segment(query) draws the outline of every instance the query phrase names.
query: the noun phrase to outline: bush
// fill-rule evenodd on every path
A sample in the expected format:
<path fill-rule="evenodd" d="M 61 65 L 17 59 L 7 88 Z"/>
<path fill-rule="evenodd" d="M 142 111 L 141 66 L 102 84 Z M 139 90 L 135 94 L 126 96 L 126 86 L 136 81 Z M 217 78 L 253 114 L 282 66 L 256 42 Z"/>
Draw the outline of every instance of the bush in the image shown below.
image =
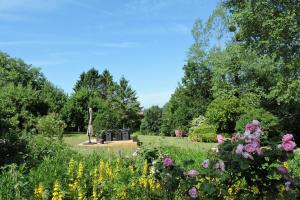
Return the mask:
<path fill-rule="evenodd" d="M 93 126 L 95 131 L 98 132 L 102 130 L 114 129 L 119 127 L 119 125 L 118 118 L 116 113 L 111 111 L 107 109 L 102 110 L 104 111 L 98 112 L 97 111 L 96 116 L 93 122 Z"/>
<path fill-rule="evenodd" d="M 271 113 L 261 108 L 257 109 L 254 108 L 249 110 L 244 114 L 240 116 L 240 117 L 236 123 L 236 131 L 241 132 L 244 130 L 246 124 L 253 119 L 255 119 L 261 122 L 262 127 L 264 127 L 264 134 L 266 134 L 270 136 L 274 136 L 274 134 L 276 134 L 279 123 L 279 121 L 277 117 L 276 117 Z"/>
<path fill-rule="evenodd" d="M 38 121 L 37 127 L 38 133 L 50 138 L 52 138 L 56 136 L 60 140 L 62 140 L 63 136 L 64 128 L 66 127 L 65 123 L 61 120 L 60 120 L 58 115 L 53 113 L 46 116 L 40 118 Z"/>
<path fill-rule="evenodd" d="M 288 168 L 292 176 L 295 177 L 300 178 L 300 153 L 298 150 L 295 154 L 293 159 L 288 162 Z"/>
<path fill-rule="evenodd" d="M 196 127 L 191 127 L 188 135 L 189 137 L 192 141 L 201 142 L 216 142 L 216 130 L 215 126 L 212 125 L 205 121 L 203 121 Z"/>
<path fill-rule="evenodd" d="M 233 133 L 235 129 L 235 123 L 239 116 L 241 112 L 241 109 L 239 104 L 239 100 L 237 97 L 233 96 L 222 96 L 213 100 L 210 105 L 209 105 L 205 115 L 209 123 L 215 125 L 218 131 L 221 132 Z"/>

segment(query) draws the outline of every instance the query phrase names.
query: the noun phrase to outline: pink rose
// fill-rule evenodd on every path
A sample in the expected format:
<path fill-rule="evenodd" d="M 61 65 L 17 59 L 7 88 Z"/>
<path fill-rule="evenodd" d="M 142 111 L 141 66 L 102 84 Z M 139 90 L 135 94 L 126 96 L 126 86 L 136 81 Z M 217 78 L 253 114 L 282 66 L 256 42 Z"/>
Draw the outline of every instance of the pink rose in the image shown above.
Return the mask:
<path fill-rule="evenodd" d="M 225 170 L 225 166 L 224 161 L 220 160 L 216 163 L 215 168 L 221 172 L 224 172 Z"/>
<path fill-rule="evenodd" d="M 257 125 L 252 123 L 248 123 L 245 128 L 247 132 L 248 131 L 251 133 L 255 132 L 258 126 Z"/>
<path fill-rule="evenodd" d="M 224 139 L 222 135 L 220 134 L 217 135 L 217 140 L 219 144 L 223 143 Z"/>
<path fill-rule="evenodd" d="M 286 151 L 290 151 L 295 150 L 293 149 L 297 146 L 296 145 L 293 141 L 286 141 L 288 142 L 283 142 L 282 144 L 282 148 Z"/>
<path fill-rule="evenodd" d="M 240 144 L 239 144 L 236 149 L 236 154 L 241 155 L 242 154 L 244 149 L 244 145 Z"/>
<path fill-rule="evenodd" d="M 293 140 L 293 135 L 291 134 L 286 134 L 282 137 L 282 141 L 283 143 L 286 142 Z"/>
<path fill-rule="evenodd" d="M 189 189 L 188 193 L 191 198 L 196 199 L 198 196 L 198 191 L 195 187 L 191 187 L 193 188 Z"/>
<path fill-rule="evenodd" d="M 245 149 L 248 153 L 252 153 L 256 151 L 259 147 L 259 144 L 257 140 L 251 140 L 251 142 L 249 144 L 245 145 Z"/>
<path fill-rule="evenodd" d="M 167 167 L 173 166 L 173 160 L 171 158 L 167 157 L 163 160 L 163 164 L 166 168 Z"/>
<path fill-rule="evenodd" d="M 285 167 L 278 167 L 277 169 L 279 173 L 285 175 L 283 174 L 288 174 L 288 169 Z"/>
<path fill-rule="evenodd" d="M 208 168 L 209 166 L 209 160 L 203 160 L 202 164 L 201 164 L 203 168 Z"/>
<path fill-rule="evenodd" d="M 185 174 L 189 175 L 188 176 L 193 178 L 199 175 L 199 172 L 196 170 L 191 170 Z"/>

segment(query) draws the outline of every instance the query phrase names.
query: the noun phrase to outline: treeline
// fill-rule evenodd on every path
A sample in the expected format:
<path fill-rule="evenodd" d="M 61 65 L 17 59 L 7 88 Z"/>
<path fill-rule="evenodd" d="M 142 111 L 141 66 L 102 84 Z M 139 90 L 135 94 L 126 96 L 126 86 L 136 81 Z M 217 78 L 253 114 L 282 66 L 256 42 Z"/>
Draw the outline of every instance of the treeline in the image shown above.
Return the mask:
<path fill-rule="evenodd" d="M 112 76 L 108 70 L 104 70 L 101 75 L 94 67 L 88 71 L 81 74 L 80 78 L 74 87 L 74 91 L 71 96 L 66 95 L 62 89 L 58 88 L 48 81 L 39 69 L 25 63 L 20 59 L 16 59 L 12 58 L 6 54 L 0 52 L 0 152 L 1 156 L 0 161 L 0 166 L 4 164 L 23 162 L 30 150 L 27 145 L 30 140 L 31 135 L 38 134 L 39 131 L 48 136 L 62 136 L 62 131 L 56 130 L 77 131 L 85 131 L 88 123 L 88 108 L 91 107 L 94 112 L 94 123 L 96 123 L 98 128 L 104 129 L 119 128 L 129 128 L 133 131 L 139 130 L 141 117 L 141 108 L 136 96 L 136 92 L 132 89 L 127 80 L 123 77 L 117 82 L 114 81 Z"/>
<path fill-rule="evenodd" d="M 195 41 L 189 50 L 186 64 L 183 68 L 184 76 L 169 101 L 157 115 L 161 122 L 158 133 L 166 135 L 174 135 L 174 130 L 179 129 L 189 132 L 194 121 L 204 116 L 205 123 L 213 127 L 215 133 L 232 133 L 243 129 L 243 125 L 254 118 L 261 121 L 266 132 L 271 136 L 275 136 L 282 131 L 290 131 L 299 139 L 300 129 L 300 34 L 300 3 L 292 0 L 286 1 L 273 1 L 269 0 L 255 1 L 239 1 L 227 0 L 216 9 L 207 22 L 203 24 L 199 19 L 196 23 L 192 31 Z M 144 126 L 148 122 L 143 122 Z"/>

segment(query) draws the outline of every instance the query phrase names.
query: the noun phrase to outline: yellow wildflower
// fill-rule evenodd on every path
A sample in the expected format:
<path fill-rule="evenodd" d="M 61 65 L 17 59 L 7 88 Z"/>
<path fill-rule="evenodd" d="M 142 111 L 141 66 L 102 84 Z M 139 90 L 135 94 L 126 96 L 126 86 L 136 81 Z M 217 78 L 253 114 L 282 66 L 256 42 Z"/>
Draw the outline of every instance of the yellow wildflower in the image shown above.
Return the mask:
<path fill-rule="evenodd" d="M 83 165 L 81 161 L 80 160 L 79 165 L 77 177 L 77 179 L 80 179 L 82 177 L 83 171 Z"/>
<path fill-rule="evenodd" d="M 284 162 L 283 165 L 287 170 L 288 168 L 288 162 Z"/>
<path fill-rule="evenodd" d="M 68 170 L 69 178 L 72 182 L 73 179 L 74 169 L 74 161 L 72 158 L 69 163 L 69 169 Z"/>
<path fill-rule="evenodd" d="M 143 175 L 146 176 L 148 171 L 148 165 L 146 159 L 144 162 L 143 171 Z"/>
<path fill-rule="evenodd" d="M 53 192 L 52 196 L 52 200 L 62 200 L 62 192 L 60 190 L 60 186 L 58 181 L 56 180 L 54 184 Z"/>

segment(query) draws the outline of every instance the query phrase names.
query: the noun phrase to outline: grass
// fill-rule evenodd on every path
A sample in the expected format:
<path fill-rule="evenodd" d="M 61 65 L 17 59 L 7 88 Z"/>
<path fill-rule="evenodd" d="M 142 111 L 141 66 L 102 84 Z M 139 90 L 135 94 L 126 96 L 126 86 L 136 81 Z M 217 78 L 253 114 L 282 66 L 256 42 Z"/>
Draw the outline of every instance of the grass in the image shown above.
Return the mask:
<path fill-rule="evenodd" d="M 138 137 L 141 142 L 143 147 L 150 148 L 158 148 L 162 149 L 165 153 L 170 155 L 175 160 L 181 162 L 192 159 L 198 163 L 206 157 L 208 151 L 212 148 L 216 146 L 216 143 L 203 143 L 193 142 L 186 138 L 165 137 L 161 136 L 152 136 L 140 135 Z M 113 155 L 126 156 L 131 156 L 135 149 L 123 147 L 114 148 L 94 147 L 89 147 L 79 146 L 78 144 L 88 140 L 88 137 L 83 132 L 79 134 L 65 134 L 64 139 L 65 143 L 69 145 L 72 149 L 77 151 L 80 153 L 87 155 L 93 153 L 99 153 L 106 157 L 109 157 Z"/>

